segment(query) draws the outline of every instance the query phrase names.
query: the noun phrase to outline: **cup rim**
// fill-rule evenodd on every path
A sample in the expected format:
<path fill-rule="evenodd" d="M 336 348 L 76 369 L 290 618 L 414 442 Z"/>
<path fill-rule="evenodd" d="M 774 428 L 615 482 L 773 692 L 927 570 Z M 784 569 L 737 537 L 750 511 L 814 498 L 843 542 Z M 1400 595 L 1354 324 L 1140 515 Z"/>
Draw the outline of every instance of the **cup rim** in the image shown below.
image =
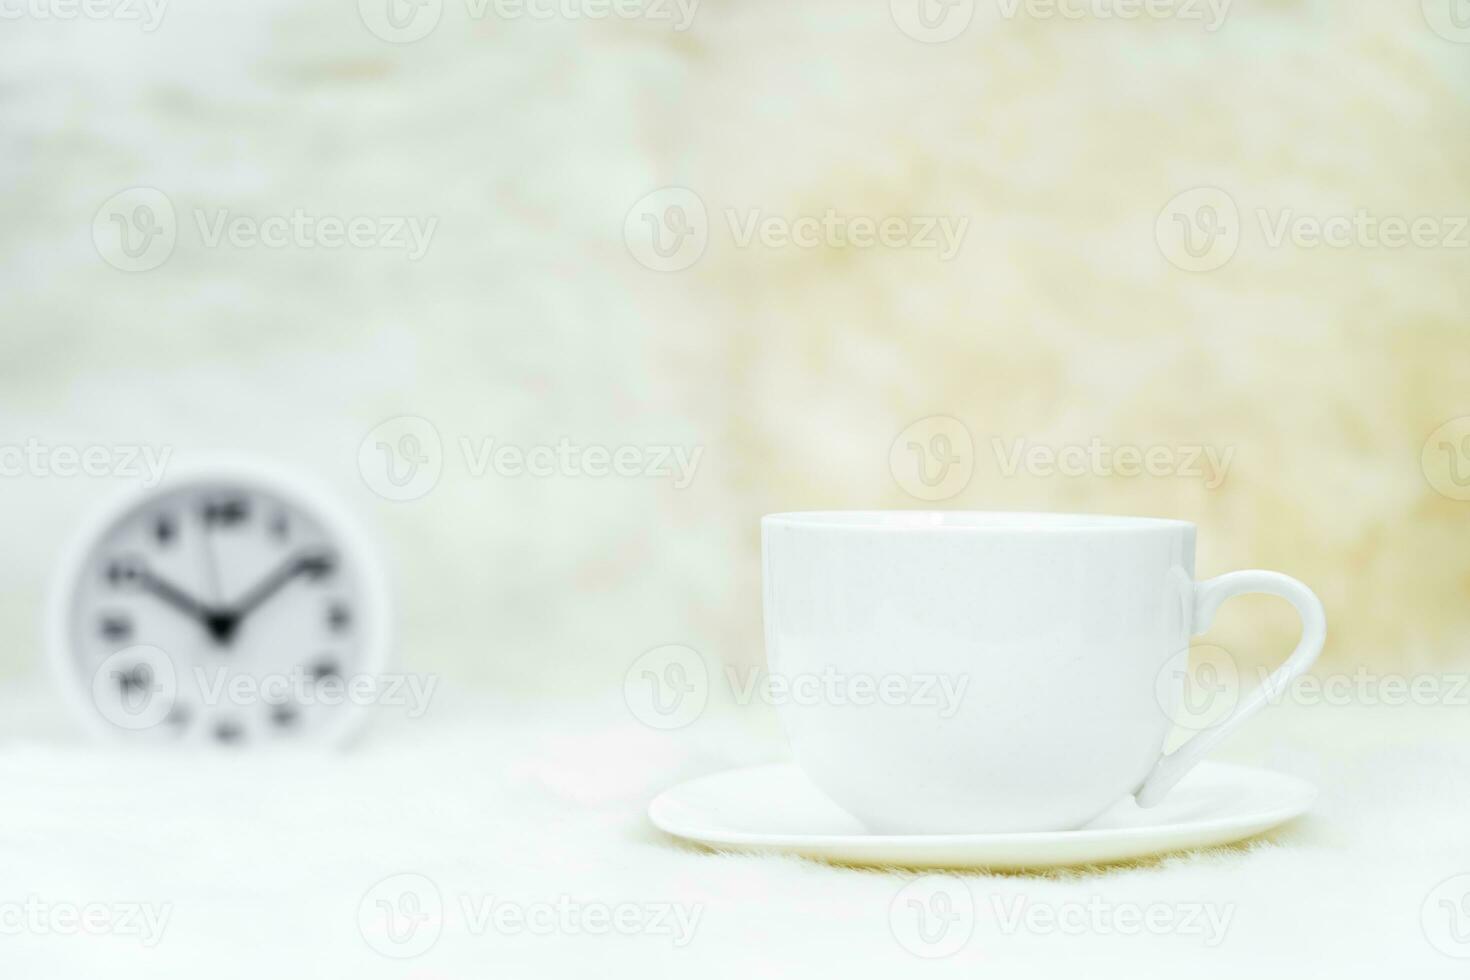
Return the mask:
<path fill-rule="evenodd" d="M 1033 532 L 1064 533 L 1090 532 L 1111 533 L 1195 529 L 1194 523 L 1177 519 L 1123 515 L 1046 512 L 962 510 L 950 511 L 922 510 L 830 510 L 784 512 L 765 515 L 761 524 L 809 529 L 902 532 L 922 531 L 960 533 Z"/>

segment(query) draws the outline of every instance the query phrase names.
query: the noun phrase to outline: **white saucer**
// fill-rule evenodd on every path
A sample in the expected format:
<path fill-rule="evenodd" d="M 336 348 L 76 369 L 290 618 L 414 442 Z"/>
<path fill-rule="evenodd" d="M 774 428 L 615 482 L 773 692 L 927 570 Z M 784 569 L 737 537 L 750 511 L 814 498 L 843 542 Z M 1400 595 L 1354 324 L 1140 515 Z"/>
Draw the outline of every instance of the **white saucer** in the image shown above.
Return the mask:
<path fill-rule="evenodd" d="M 649 817 L 656 826 L 672 835 L 719 850 L 793 854 L 841 864 L 927 868 L 1035 869 L 1116 862 L 1238 841 L 1269 830 L 1307 811 L 1317 796 L 1314 786 L 1298 778 L 1247 766 L 1206 762 L 1200 764 L 1154 809 L 1140 809 L 1129 796 L 1082 829 L 1058 832 L 932 835 L 873 835 L 818 791 L 795 764 L 774 764 L 728 771 L 688 781 L 664 792 L 650 803 Z"/>

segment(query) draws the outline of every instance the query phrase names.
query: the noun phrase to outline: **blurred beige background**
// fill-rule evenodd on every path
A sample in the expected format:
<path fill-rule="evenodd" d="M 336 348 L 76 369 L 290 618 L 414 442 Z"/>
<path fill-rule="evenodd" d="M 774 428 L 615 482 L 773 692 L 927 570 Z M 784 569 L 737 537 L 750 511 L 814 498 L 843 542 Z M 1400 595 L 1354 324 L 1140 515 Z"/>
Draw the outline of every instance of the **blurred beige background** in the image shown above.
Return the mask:
<path fill-rule="evenodd" d="M 1331 638 L 1319 670 L 1440 668 L 1470 654 L 1470 440 L 1470 309 L 1470 16 L 1456 22 L 1451 1 L 1343 4 L 1268 0 L 1164 5 L 1158 17 L 1061 16 L 1042 4 L 924 0 L 702 0 L 685 26 L 673 1 L 634 15 L 532 17 L 458 0 L 221 4 L 173 0 L 157 22 L 11 17 L 0 35 L 0 168 L 8 192 L 0 236 L 0 445 L 166 447 L 175 465 L 215 447 L 260 453 L 315 473 L 379 534 L 395 574 L 404 664 L 523 693 L 614 687 L 644 649 L 679 642 L 735 664 L 760 661 L 759 515 L 782 509 L 895 507 L 1059 509 L 1173 516 L 1200 523 L 1200 577 L 1248 566 L 1280 569 L 1313 585 L 1328 606 Z M 0 672 L 28 674 L 38 661 L 42 594 L 61 541 L 90 507 L 138 479 L 65 477 L 29 466 L 0 480 L 7 560 L 0 567 Z M 698 453 L 694 477 L 477 474 L 467 445 L 639 447 Z M 369 465 L 378 437 L 398 447 L 406 415 L 432 426 L 438 482 L 415 500 L 386 500 Z M 1278 660 L 1296 630 L 1289 612 L 1266 601 L 1234 604 L 1210 638 L 1250 662 Z M 209 231 L 240 217 L 252 228 L 294 213 L 370 221 L 372 244 L 328 246 L 304 233 L 277 247 Z M 126 271 L 114 216 L 138 218 L 136 188 L 167 197 L 177 241 L 157 266 Z M 433 229 L 421 256 L 381 240 L 395 219 Z"/>

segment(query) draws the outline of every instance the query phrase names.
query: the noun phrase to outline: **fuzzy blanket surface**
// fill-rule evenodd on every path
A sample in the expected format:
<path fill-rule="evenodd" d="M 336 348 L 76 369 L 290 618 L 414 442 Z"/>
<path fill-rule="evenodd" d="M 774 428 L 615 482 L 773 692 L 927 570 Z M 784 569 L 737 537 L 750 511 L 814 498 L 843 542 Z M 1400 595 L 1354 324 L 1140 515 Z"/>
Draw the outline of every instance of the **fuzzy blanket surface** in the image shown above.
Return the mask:
<path fill-rule="evenodd" d="M 678 732 L 655 732 L 632 720 L 619 702 L 511 706 L 479 699 L 449 703 L 417 722 L 380 720 L 349 750 L 331 754 L 170 756 L 82 742 L 58 716 L 47 692 L 14 687 L 6 692 L 0 827 L 6 871 L 0 890 L 0 973 L 7 977 L 377 977 L 1120 976 L 1239 977 L 1247 969 L 1263 976 L 1463 976 L 1470 940 L 1465 815 L 1470 804 L 1470 719 L 1454 708 L 1280 706 L 1229 745 L 1222 757 L 1296 773 L 1317 783 L 1322 794 L 1314 812 L 1256 842 L 1124 866 L 1032 875 L 956 874 L 939 885 L 971 894 L 970 934 L 948 946 L 922 945 L 896 918 L 923 883 L 914 872 L 843 869 L 797 859 L 714 854 L 678 843 L 650 827 L 643 811 L 656 792 L 688 777 L 781 758 L 785 748 L 764 717 L 717 712 Z"/>

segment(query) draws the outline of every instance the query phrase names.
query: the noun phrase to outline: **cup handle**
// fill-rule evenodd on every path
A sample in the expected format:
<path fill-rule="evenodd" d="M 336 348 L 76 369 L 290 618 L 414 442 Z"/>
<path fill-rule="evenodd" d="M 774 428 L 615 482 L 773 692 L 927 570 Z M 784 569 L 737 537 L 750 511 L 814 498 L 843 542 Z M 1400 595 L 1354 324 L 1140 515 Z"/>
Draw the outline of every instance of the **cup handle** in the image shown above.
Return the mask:
<path fill-rule="evenodd" d="M 1195 587 L 1191 633 L 1198 636 L 1209 628 L 1219 607 L 1230 597 L 1251 593 L 1272 595 L 1287 599 L 1296 610 L 1302 622 L 1301 636 L 1294 650 L 1280 667 L 1245 697 L 1225 719 L 1197 733 L 1171 753 L 1161 757 L 1135 793 L 1138 806 L 1146 808 L 1157 805 L 1172 787 L 1210 751 L 1315 662 L 1325 642 L 1326 626 L 1324 609 L 1318 597 L 1302 583 L 1288 576 L 1270 571 L 1249 570 L 1231 573 L 1197 583 Z"/>

